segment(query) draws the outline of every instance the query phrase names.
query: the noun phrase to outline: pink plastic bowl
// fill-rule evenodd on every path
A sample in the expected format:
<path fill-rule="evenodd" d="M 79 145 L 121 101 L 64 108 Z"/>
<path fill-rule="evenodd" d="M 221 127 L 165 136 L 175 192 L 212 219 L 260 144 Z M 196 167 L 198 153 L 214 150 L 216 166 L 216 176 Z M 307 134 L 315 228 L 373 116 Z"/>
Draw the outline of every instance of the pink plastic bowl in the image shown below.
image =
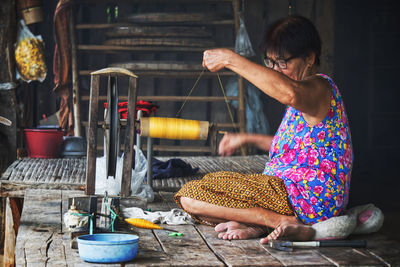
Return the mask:
<path fill-rule="evenodd" d="M 28 152 L 28 156 L 34 158 L 54 158 L 58 157 L 63 139 L 64 131 L 60 129 L 24 129 L 26 141 Z"/>

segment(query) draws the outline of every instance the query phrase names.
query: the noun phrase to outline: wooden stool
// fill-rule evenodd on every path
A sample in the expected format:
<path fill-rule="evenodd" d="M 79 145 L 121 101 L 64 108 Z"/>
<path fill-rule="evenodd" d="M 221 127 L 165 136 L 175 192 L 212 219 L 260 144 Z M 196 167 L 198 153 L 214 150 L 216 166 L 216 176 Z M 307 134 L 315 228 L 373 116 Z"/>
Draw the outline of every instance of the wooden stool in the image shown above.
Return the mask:
<path fill-rule="evenodd" d="M 128 99 L 128 107 L 125 139 L 121 187 L 121 195 L 125 197 L 130 195 L 131 179 L 132 170 L 134 159 L 134 151 L 133 147 L 135 143 L 136 130 L 135 121 L 137 94 L 137 76 L 128 70 L 121 68 L 106 68 L 91 73 L 91 84 L 89 110 L 89 118 L 87 144 L 86 185 L 86 194 L 91 195 L 95 193 L 96 158 L 97 146 L 98 110 L 98 104 L 100 76 L 104 76 L 108 77 L 108 109 L 112 111 L 108 125 L 103 123 L 103 128 L 108 128 L 110 131 L 110 150 L 107 154 L 107 175 L 115 176 L 117 152 L 119 149 L 117 148 L 118 142 L 114 142 L 118 137 L 118 129 L 121 125 L 118 117 L 113 116 L 112 112 L 118 112 L 118 101 L 117 76 L 125 76 L 129 77 Z"/>

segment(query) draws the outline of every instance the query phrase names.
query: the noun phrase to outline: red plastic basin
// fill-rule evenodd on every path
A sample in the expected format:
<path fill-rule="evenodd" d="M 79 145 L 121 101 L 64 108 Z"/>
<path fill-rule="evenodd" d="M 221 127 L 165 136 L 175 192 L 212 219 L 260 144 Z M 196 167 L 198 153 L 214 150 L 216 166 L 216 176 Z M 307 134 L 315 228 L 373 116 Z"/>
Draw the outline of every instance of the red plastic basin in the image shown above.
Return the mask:
<path fill-rule="evenodd" d="M 59 154 L 61 145 L 63 140 L 64 132 L 62 129 L 24 129 L 26 139 L 26 143 L 28 151 L 28 156 L 34 158 L 57 158 Z"/>

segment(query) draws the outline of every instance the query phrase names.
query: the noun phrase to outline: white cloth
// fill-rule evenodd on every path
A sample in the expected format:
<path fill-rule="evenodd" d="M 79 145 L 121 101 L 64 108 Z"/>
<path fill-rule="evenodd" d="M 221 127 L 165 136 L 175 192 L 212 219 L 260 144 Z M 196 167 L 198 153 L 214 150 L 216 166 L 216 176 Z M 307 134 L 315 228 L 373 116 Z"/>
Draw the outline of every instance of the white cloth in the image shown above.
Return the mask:
<path fill-rule="evenodd" d="M 194 220 L 187 213 L 181 209 L 173 209 L 169 211 L 154 211 L 156 212 L 145 211 L 140 208 L 134 207 L 131 207 L 122 209 L 122 214 L 124 218 L 138 218 L 145 219 L 154 223 L 168 224 L 171 225 L 194 224 Z"/>

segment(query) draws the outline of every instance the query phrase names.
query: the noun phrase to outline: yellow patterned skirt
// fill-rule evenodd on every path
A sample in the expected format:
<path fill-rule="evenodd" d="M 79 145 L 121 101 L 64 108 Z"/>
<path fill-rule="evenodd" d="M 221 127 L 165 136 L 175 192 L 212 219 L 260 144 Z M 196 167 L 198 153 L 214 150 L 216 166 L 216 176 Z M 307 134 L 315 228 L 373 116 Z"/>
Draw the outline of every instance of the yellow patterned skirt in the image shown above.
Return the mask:
<path fill-rule="evenodd" d="M 201 180 L 194 180 L 187 183 L 175 194 L 174 198 L 178 205 L 182 207 L 180 203 L 180 197 L 186 197 L 220 206 L 232 208 L 243 208 L 261 207 L 278 213 L 284 215 L 294 215 L 294 213 L 288 199 L 288 195 L 283 180 L 278 177 L 259 174 L 244 174 L 233 172 L 224 171 L 206 174 Z M 195 220 L 199 221 L 196 217 L 192 215 Z"/>

